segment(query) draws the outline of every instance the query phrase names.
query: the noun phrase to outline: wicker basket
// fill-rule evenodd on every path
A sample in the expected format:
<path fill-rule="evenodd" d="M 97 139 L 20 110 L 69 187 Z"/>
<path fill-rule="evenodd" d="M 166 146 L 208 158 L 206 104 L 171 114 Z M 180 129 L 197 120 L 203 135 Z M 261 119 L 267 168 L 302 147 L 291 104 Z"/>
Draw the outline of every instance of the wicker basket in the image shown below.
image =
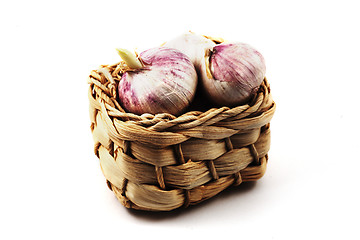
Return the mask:
<path fill-rule="evenodd" d="M 212 197 L 232 185 L 236 186 L 247 181 L 256 181 L 264 175 L 268 158 L 268 153 L 270 145 L 270 134 L 269 123 L 275 111 L 275 104 L 272 99 L 268 82 L 264 80 L 257 94 L 252 101 L 248 104 L 231 108 L 227 107 L 213 108 L 204 112 L 200 111 L 190 111 L 178 117 L 165 113 L 154 115 L 149 114 L 137 115 L 125 112 L 116 100 L 117 85 L 126 66 L 122 62 L 112 65 L 103 65 L 97 70 L 92 71 L 89 77 L 89 90 L 91 129 L 95 145 L 94 149 L 95 153 L 100 160 L 100 165 L 109 187 L 124 206 L 130 208 L 153 211 L 167 211 L 196 204 Z"/>

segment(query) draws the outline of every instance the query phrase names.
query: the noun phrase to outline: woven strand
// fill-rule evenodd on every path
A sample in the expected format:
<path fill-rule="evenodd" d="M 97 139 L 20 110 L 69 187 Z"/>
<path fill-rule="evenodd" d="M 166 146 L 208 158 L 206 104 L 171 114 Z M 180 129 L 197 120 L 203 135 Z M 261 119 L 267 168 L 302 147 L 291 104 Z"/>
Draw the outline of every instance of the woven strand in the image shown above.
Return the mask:
<path fill-rule="evenodd" d="M 185 208 L 187 208 L 190 204 L 190 191 L 186 189 L 184 191 L 184 202 L 182 207 Z"/>
<path fill-rule="evenodd" d="M 229 151 L 233 150 L 233 145 L 231 141 L 230 137 L 226 137 L 228 138 L 225 138 L 225 142 L 227 150 Z"/>
<path fill-rule="evenodd" d="M 238 173 L 234 174 L 234 184 L 232 185 L 236 186 L 240 185 L 242 182 L 242 178 L 240 172 L 236 172 Z"/>
<path fill-rule="evenodd" d="M 184 164 L 185 162 L 185 161 L 182 150 L 181 144 L 177 144 L 175 145 L 174 146 L 174 150 L 176 158 L 177 159 L 179 164 Z"/>
<path fill-rule="evenodd" d="M 208 166 L 213 179 L 215 180 L 219 179 L 219 177 L 214 164 L 213 160 L 209 160 L 208 162 Z"/>
<path fill-rule="evenodd" d="M 233 185 L 236 186 L 240 185 L 242 182 L 242 178 L 240 172 L 241 171 L 239 171 L 234 174 L 234 181 Z M 227 150 L 230 151 L 232 151 L 234 149 L 233 146 L 231 139 L 232 138 L 226 138 L 225 141 Z"/>
<path fill-rule="evenodd" d="M 161 189 L 165 189 L 166 188 L 165 185 L 164 177 L 162 169 L 162 167 L 155 166 L 156 175 L 157 179 L 157 181 Z"/>
<path fill-rule="evenodd" d="M 254 160 L 255 164 L 259 165 L 260 164 L 259 155 L 254 144 L 250 144 L 252 145 L 249 145 L 249 148 Z"/>

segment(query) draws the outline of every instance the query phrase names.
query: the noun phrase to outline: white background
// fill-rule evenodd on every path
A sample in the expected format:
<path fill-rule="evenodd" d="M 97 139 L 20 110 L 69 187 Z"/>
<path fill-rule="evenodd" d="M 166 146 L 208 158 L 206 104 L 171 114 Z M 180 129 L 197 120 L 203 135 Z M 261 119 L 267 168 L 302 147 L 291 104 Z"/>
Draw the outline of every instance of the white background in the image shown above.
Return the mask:
<path fill-rule="evenodd" d="M 74 239 L 97 238 L 103 239 L 164 238 L 191 239 L 192 235 L 198 238 L 285 239 L 359 239 L 360 203 L 359 191 L 360 149 L 359 111 L 360 63 L 359 8 L 354 1 L 210 1 L 129 1 L 1 1 L 0 6 L 1 43 L 0 48 L 1 77 L 0 105 L 1 160 L 0 173 L 0 239 Z M 94 152 L 88 113 L 87 78 L 91 70 L 102 64 L 112 64 L 120 60 L 114 49 L 118 47 L 142 50 L 153 47 L 189 30 L 197 33 L 245 42 L 254 46 L 264 55 L 267 65 L 267 76 L 278 108 L 271 123 L 272 139 L 268 169 L 264 177 L 255 184 L 246 184 L 226 191 L 213 199 L 186 210 L 169 213 L 153 213 L 130 211 L 123 207 L 107 187 Z"/>

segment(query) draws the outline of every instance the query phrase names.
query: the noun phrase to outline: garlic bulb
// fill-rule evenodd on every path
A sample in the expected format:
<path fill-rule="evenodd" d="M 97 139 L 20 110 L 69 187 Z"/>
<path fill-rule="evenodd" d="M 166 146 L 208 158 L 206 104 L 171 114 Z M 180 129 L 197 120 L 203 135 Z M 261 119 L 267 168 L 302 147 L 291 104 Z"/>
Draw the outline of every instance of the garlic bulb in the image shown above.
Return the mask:
<path fill-rule="evenodd" d="M 162 113 L 169 113 L 174 115 L 178 115 L 186 108 L 187 108 L 194 97 L 197 84 L 197 75 L 194 66 L 186 55 L 175 49 L 164 47 L 158 47 L 143 51 L 140 55 L 138 60 L 135 55 L 118 48 L 118 52 L 130 69 L 123 74 L 119 83 L 118 90 L 119 100 L 122 107 L 131 112 L 137 114 L 149 113 L 153 114 Z"/>
<path fill-rule="evenodd" d="M 168 42 L 164 46 L 176 48 L 189 56 L 198 72 L 203 88 L 211 100 L 217 104 L 221 105 L 232 106 L 243 104 L 249 101 L 252 96 L 256 93 L 265 76 L 266 68 L 263 56 L 256 50 L 248 44 L 235 42 L 230 44 L 226 42 L 218 44 L 206 37 L 191 33 L 187 33 Z"/>
<path fill-rule="evenodd" d="M 264 80 L 266 68 L 263 56 L 250 45 L 243 43 L 223 43 L 214 47 L 209 55 L 207 56 L 205 61 L 207 65 L 207 75 L 202 80 L 204 87 L 209 95 L 213 98 L 216 103 L 222 104 L 230 106 L 241 104 L 246 104 L 257 91 L 263 80 Z"/>

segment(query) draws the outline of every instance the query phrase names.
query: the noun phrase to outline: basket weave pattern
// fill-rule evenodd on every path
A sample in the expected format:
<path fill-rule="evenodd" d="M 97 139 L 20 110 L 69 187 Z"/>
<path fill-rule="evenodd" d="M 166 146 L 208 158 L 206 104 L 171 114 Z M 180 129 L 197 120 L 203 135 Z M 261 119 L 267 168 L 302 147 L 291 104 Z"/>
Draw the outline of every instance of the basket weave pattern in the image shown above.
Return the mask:
<path fill-rule="evenodd" d="M 197 111 L 188 112 L 178 117 L 165 113 L 153 115 L 149 114 L 138 115 L 126 112 L 122 109 L 117 100 L 117 85 L 126 66 L 122 63 L 111 65 L 103 65 L 97 70 L 92 71 L 88 80 L 90 86 L 89 91 L 91 129 L 95 144 L 94 151 L 100 161 L 100 166 L 110 188 L 125 207 L 143 210 L 160 211 L 167 211 L 196 204 L 212 197 L 232 185 L 237 185 L 247 181 L 256 181 L 264 175 L 268 158 L 268 153 L 270 145 L 270 127 L 269 123 L 275 111 L 275 104 L 272 99 L 268 82 L 264 80 L 257 94 L 249 104 L 231 108 L 227 107 L 213 108 L 205 112 Z"/>

